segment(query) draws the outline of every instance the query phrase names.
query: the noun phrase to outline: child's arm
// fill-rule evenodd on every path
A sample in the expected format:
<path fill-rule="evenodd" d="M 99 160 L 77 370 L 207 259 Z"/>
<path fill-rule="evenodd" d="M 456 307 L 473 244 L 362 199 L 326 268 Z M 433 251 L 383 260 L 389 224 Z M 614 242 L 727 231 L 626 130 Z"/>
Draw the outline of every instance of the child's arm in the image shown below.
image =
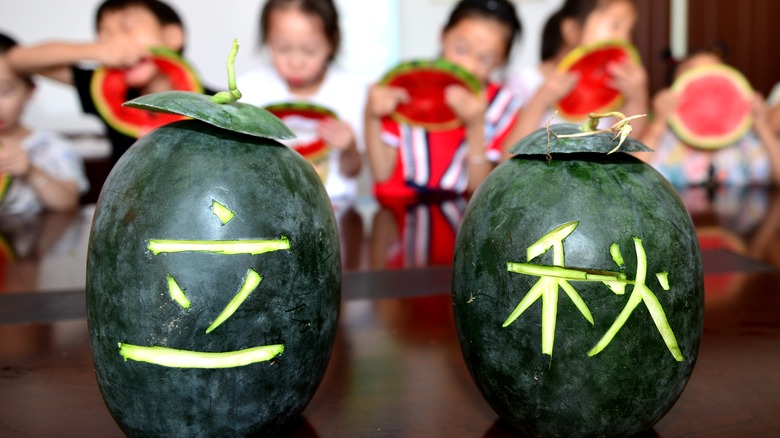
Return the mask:
<path fill-rule="evenodd" d="M 365 113 L 365 124 L 364 128 L 366 144 L 366 149 L 370 166 L 376 182 L 383 182 L 389 179 L 395 167 L 397 150 L 384 143 L 381 138 L 382 126 L 382 118 L 392 113 L 398 104 L 408 100 L 408 95 L 404 89 L 372 85 L 369 90 Z"/>
<path fill-rule="evenodd" d="M 578 79 L 576 75 L 569 73 L 553 71 L 537 91 L 530 101 L 525 104 L 519 111 L 517 121 L 508 135 L 503 145 L 504 157 L 509 158 L 508 151 L 516 142 L 534 131 L 544 124 L 547 120 L 543 120 L 549 110 L 555 106 L 557 102 L 569 93 L 576 84 Z"/>
<path fill-rule="evenodd" d="M 780 142 L 772 129 L 770 121 L 770 112 L 768 106 L 762 96 L 757 93 L 753 96 L 752 108 L 754 119 L 753 128 L 759 140 L 768 154 L 771 168 L 771 180 L 774 185 L 780 186 Z"/>
<path fill-rule="evenodd" d="M 647 114 L 649 106 L 648 78 L 645 68 L 641 65 L 636 65 L 628 62 L 613 64 L 609 69 L 613 76 L 613 86 L 622 93 L 625 99 L 621 112 L 628 116 L 643 114 Z M 637 138 L 641 138 L 648 124 L 647 118 L 639 118 L 632 121 L 632 137 Z"/>
<path fill-rule="evenodd" d="M 339 120 L 327 119 L 320 124 L 318 128 L 319 134 L 325 142 L 339 151 L 340 170 L 343 175 L 350 178 L 357 176 L 362 166 L 361 160 L 353 130 L 347 123 Z"/>
<path fill-rule="evenodd" d="M 67 84 L 73 84 L 72 66 L 84 61 L 94 61 L 109 67 L 129 67 L 150 54 L 148 48 L 139 46 L 133 41 L 123 38 L 115 38 L 107 42 L 98 41 L 90 43 L 77 43 L 57 42 L 45 43 L 38 45 L 13 48 L 8 54 L 9 63 L 14 70 L 24 74 L 39 74 Z"/>
<path fill-rule="evenodd" d="M 75 182 L 59 180 L 31 163 L 28 153 L 19 144 L 12 142 L 7 142 L 0 146 L 0 174 L 9 174 L 25 181 L 31 185 L 43 205 L 50 210 L 61 211 L 70 210 L 76 207 L 78 203 L 78 187 Z"/>
<path fill-rule="evenodd" d="M 473 193 L 493 168 L 493 164 L 486 158 L 485 143 L 485 128 L 484 124 L 487 102 L 484 94 L 477 96 L 460 86 L 450 86 L 445 91 L 445 100 L 464 124 L 468 151 L 467 156 L 467 164 L 468 180 L 467 191 Z"/>

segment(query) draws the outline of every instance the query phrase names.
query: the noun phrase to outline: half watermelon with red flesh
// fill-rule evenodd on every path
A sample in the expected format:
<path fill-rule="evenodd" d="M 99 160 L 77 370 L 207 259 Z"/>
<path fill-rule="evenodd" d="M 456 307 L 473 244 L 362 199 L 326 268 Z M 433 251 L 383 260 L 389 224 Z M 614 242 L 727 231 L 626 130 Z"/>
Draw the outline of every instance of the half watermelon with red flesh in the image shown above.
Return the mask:
<path fill-rule="evenodd" d="M 128 99 L 129 88 L 125 79 L 125 70 L 121 69 L 102 67 L 95 71 L 91 83 L 91 94 L 98 112 L 101 116 L 111 127 L 128 136 L 137 138 L 158 127 L 172 122 L 184 119 L 181 115 L 171 114 L 155 113 L 140 109 L 122 106 Z M 187 91 L 202 93 L 203 89 L 199 80 L 192 67 L 176 53 L 165 49 L 156 48 L 152 50 L 153 56 L 152 60 L 160 72 L 168 78 L 171 84 L 172 90 Z"/>
<path fill-rule="evenodd" d="M 329 154 L 329 145 L 317 134 L 317 128 L 324 119 L 339 119 L 335 112 L 326 107 L 307 102 L 287 102 L 267 105 L 265 109 L 279 118 L 297 135 L 295 139 L 281 141 L 298 152 L 311 163 L 324 159 Z"/>
<path fill-rule="evenodd" d="M 669 119 L 669 126 L 684 143 L 702 149 L 718 149 L 731 145 L 744 135 L 752 125 L 751 101 L 753 93 L 752 87 L 744 76 L 737 70 L 724 64 L 709 64 L 693 68 L 679 76 L 672 86 L 672 91 L 678 95 L 678 104 Z"/>
<path fill-rule="evenodd" d="M 558 72 L 568 72 L 576 74 L 579 79 L 571 92 L 558 102 L 558 111 L 563 118 L 569 120 L 581 120 L 587 118 L 588 114 L 605 112 L 617 109 L 623 103 L 623 96 L 621 92 L 610 85 L 614 78 L 609 70 L 611 65 L 627 62 L 637 65 L 641 62 L 639 56 L 633 45 L 624 41 L 609 41 L 585 46 L 580 46 L 568 54 L 559 64 L 557 68 Z"/>
<path fill-rule="evenodd" d="M 400 64 L 388 72 L 379 83 L 384 86 L 403 88 L 409 93 L 409 100 L 398 105 L 392 115 L 393 119 L 401 123 L 423 127 L 430 131 L 440 131 L 454 129 L 461 125 L 461 121 L 446 103 L 444 94 L 447 87 L 455 85 L 465 88 L 476 94 L 482 91 L 482 85 L 477 78 L 461 67 L 443 59 L 435 60 L 420 60 L 408 61 Z"/>

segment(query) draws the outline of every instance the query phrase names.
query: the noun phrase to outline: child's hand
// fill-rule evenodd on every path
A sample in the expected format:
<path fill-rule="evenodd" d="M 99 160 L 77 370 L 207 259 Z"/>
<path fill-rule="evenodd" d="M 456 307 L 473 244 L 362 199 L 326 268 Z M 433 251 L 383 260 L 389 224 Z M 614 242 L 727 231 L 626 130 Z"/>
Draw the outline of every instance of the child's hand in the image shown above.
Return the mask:
<path fill-rule="evenodd" d="M 345 150 L 356 143 L 354 133 L 348 123 L 339 120 L 331 119 L 326 119 L 318 125 L 317 131 L 319 136 L 329 145 L 340 151 Z"/>
<path fill-rule="evenodd" d="M 32 166 L 27 152 L 20 144 L 13 142 L 4 142 L 0 147 L 0 174 L 9 174 L 13 176 L 25 176 L 29 171 Z"/>
<path fill-rule="evenodd" d="M 447 104 L 467 127 L 483 122 L 487 104 L 484 94 L 476 95 L 472 92 L 460 86 L 452 85 L 445 88 L 445 100 Z"/>
<path fill-rule="evenodd" d="M 770 109 L 766 101 L 760 93 L 756 92 L 752 97 L 751 102 L 751 111 L 755 121 L 755 123 L 769 123 L 769 119 Z"/>
<path fill-rule="evenodd" d="M 389 87 L 378 85 L 372 85 L 369 90 L 367 106 L 370 115 L 379 118 L 386 116 L 394 112 L 398 104 L 407 102 L 409 98 L 408 92 L 404 89 L 395 87 Z"/>
<path fill-rule="evenodd" d="M 618 63 L 613 63 L 608 66 L 608 71 L 612 74 L 613 78 L 611 86 L 619 91 L 625 96 L 626 100 L 641 100 L 646 98 L 648 80 L 647 73 L 642 65 L 636 65 L 629 62 L 620 62 Z"/>
<path fill-rule="evenodd" d="M 537 93 L 537 96 L 544 99 L 544 106 L 548 108 L 554 106 L 562 99 L 570 93 L 576 85 L 579 80 L 579 76 L 574 73 L 553 71 L 546 79 Z"/>
<path fill-rule="evenodd" d="M 141 46 L 135 41 L 129 38 L 119 37 L 98 40 L 95 46 L 96 52 L 96 60 L 106 67 L 122 68 L 131 67 L 151 55 L 148 47 Z"/>
<path fill-rule="evenodd" d="M 677 95 L 668 88 L 659 91 L 653 99 L 653 106 L 654 116 L 656 119 L 665 120 L 673 113 L 679 103 L 679 99 Z"/>

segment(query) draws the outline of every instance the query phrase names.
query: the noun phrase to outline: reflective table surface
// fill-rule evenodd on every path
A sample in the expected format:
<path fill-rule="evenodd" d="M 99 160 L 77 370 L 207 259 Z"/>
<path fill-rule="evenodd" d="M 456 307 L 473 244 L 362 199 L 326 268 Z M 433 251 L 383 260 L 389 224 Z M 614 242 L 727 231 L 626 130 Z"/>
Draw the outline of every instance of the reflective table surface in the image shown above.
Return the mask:
<path fill-rule="evenodd" d="M 466 200 L 406 205 L 380 205 L 372 199 L 359 199 L 353 206 L 338 208 L 343 263 L 342 311 L 333 354 L 323 383 L 289 434 L 295 437 L 406 437 L 499 437 L 512 435 L 481 396 L 462 359 L 454 325 L 450 295 L 452 246 Z M 677 404 L 646 436 L 691 437 L 780 436 L 780 193 L 763 190 L 723 191 L 690 190 L 682 194 L 699 232 L 705 272 L 705 330 L 693 375 Z M 123 436 L 102 401 L 96 382 L 88 344 L 84 286 L 86 250 L 93 207 L 85 207 L 77 213 L 0 219 L 0 437 L 46 437 Z"/>

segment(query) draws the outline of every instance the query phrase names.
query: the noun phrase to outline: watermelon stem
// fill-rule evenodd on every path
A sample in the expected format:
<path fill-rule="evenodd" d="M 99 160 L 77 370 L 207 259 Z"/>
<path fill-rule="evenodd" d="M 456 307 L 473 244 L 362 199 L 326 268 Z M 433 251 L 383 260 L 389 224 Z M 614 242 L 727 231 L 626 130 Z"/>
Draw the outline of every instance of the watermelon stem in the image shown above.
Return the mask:
<path fill-rule="evenodd" d="M 241 98 L 242 94 L 237 88 L 235 70 L 234 66 L 239 46 L 237 39 L 234 39 L 227 61 L 228 79 L 228 91 L 222 91 L 217 93 L 211 97 L 212 101 L 219 104 L 225 104 L 234 102 Z"/>
<path fill-rule="evenodd" d="M 557 135 L 556 133 L 556 138 L 569 138 L 584 137 L 604 133 L 614 133 L 613 141 L 620 137 L 618 144 L 606 154 L 611 154 L 617 151 L 631 132 L 633 128 L 630 124 L 632 120 L 646 116 L 646 114 L 635 115 L 626 117 L 623 113 L 615 111 L 601 114 L 589 113 L 589 121 L 585 123 L 582 127 L 583 132 L 575 134 Z M 600 118 L 614 117 L 619 120 L 607 129 L 597 129 Z M 548 126 L 548 135 L 550 130 Z"/>

